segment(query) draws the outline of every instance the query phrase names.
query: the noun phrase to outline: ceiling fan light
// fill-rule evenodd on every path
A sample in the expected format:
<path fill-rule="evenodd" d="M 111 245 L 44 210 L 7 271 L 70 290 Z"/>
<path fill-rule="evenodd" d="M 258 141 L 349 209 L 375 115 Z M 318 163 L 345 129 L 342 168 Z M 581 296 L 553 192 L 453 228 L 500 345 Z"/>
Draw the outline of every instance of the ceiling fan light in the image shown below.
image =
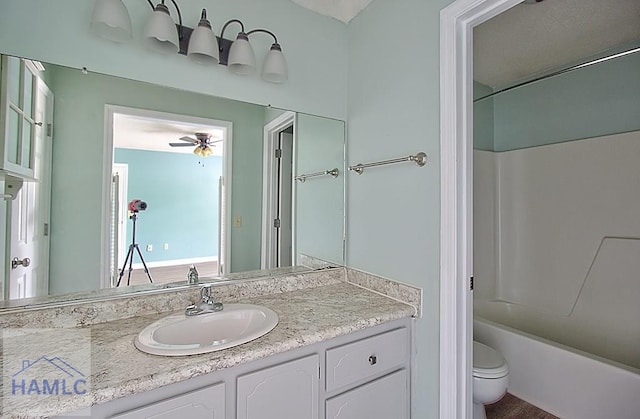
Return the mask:
<path fill-rule="evenodd" d="M 202 156 L 202 154 L 201 150 L 202 150 L 200 146 L 196 146 L 194 150 L 193 149 L 193 154 L 197 155 L 198 156 Z"/>
<path fill-rule="evenodd" d="M 212 30 L 210 22 L 205 18 L 200 20 L 197 28 L 192 33 L 189 42 L 187 56 L 195 62 L 202 64 L 217 64 L 219 61 L 219 53 L 218 42 L 216 37 Z"/>
<path fill-rule="evenodd" d="M 241 75 L 248 75 L 253 73 L 256 67 L 255 56 L 252 46 L 249 42 L 247 34 L 239 32 L 236 39 L 232 44 L 229 51 L 228 63 L 228 67 L 231 72 Z"/>
<path fill-rule="evenodd" d="M 263 66 L 262 76 L 263 80 L 275 83 L 284 83 L 288 78 L 288 73 L 286 60 L 282 52 L 279 44 L 274 43 L 267 54 Z"/>
<path fill-rule="evenodd" d="M 145 27 L 143 36 L 145 44 L 149 49 L 165 54 L 178 53 L 179 49 L 179 41 L 178 32 L 175 23 L 171 17 L 168 9 L 166 5 L 159 3 L 156 7 Z"/>
<path fill-rule="evenodd" d="M 203 156 L 206 157 L 211 155 L 212 153 L 213 155 L 213 150 L 207 145 L 206 145 L 203 150 Z"/>
<path fill-rule="evenodd" d="M 97 0 L 94 4 L 91 21 L 91 31 L 102 38 L 118 42 L 124 42 L 132 39 L 132 23 L 127 9 L 121 0 Z"/>

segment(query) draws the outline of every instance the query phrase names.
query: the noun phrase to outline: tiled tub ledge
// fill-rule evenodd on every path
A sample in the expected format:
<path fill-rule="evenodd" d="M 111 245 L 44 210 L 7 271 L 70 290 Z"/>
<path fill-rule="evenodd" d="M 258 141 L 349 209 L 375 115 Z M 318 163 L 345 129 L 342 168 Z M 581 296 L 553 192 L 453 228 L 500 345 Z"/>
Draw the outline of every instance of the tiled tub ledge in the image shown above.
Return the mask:
<path fill-rule="evenodd" d="M 11 350 L 20 350 L 21 359 L 37 359 L 43 341 L 55 347 L 79 350 L 72 332 L 83 332 L 89 339 L 90 362 L 82 368 L 87 372 L 87 394 L 47 399 L 45 416 L 78 410 L 100 403 L 149 390 L 312 344 L 402 318 L 414 316 L 416 311 L 413 306 L 346 282 L 339 277 L 320 285 L 284 291 L 286 284 L 281 292 L 256 295 L 254 291 L 240 287 L 220 298 L 223 302 L 237 301 L 269 307 L 279 315 L 279 324 L 268 334 L 251 342 L 232 348 L 206 354 L 180 357 L 160 357 L 139 352 L 133 345 L 134 338 L 145 326 L 167 314 L 158 312 L 68 329 L 45 329 L 29 334 L 27 329 L 15 339 L 4 339 L 3 355 L 7 356 Z M 178 309 L 182 310 L 191 299 L 184 297 Z M 166 301 L 166 307 L 173 307 L 173 302 Z M 11 412 L 4 411 L 2 417 L 10 416 Z"/>

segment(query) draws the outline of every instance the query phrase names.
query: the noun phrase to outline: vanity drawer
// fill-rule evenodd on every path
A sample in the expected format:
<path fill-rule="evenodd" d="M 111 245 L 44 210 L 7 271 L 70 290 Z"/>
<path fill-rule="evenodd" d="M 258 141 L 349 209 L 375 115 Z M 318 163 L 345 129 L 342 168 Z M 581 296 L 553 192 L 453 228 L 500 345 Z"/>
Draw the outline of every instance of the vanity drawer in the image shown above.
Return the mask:
<path fill-rule="evenodd" d="M 326 355 L 326 391 L 330 392 L 387 371 L 404 364 L 407 360 L 408 333 L 407 328 L 401 328 L 327 350 Z"/>

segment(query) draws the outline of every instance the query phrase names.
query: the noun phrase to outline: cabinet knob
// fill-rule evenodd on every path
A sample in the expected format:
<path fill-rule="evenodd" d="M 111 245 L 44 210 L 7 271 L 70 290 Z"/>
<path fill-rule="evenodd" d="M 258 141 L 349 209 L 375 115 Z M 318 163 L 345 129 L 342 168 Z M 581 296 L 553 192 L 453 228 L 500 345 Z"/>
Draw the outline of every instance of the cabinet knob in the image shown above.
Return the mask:
<path fill-rule="evenodd" d="M 368 359 L 370 365 L 375 365 L 377 362 L 377 357 L 375 355 L 371 355 Z"/>

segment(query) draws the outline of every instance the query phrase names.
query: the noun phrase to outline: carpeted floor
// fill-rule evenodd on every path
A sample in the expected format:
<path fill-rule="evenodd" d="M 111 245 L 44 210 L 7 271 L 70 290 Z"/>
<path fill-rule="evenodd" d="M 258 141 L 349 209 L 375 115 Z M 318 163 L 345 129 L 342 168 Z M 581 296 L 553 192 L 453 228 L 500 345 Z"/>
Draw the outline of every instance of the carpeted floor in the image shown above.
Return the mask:
<path fill-rule="evenodd" d="M 485 406 L 487 419 L 559 419 L 559 418 L 536 407 L 508 393 L 501 399 L 501 400 L 493 404 L 487 405 Z"/>

